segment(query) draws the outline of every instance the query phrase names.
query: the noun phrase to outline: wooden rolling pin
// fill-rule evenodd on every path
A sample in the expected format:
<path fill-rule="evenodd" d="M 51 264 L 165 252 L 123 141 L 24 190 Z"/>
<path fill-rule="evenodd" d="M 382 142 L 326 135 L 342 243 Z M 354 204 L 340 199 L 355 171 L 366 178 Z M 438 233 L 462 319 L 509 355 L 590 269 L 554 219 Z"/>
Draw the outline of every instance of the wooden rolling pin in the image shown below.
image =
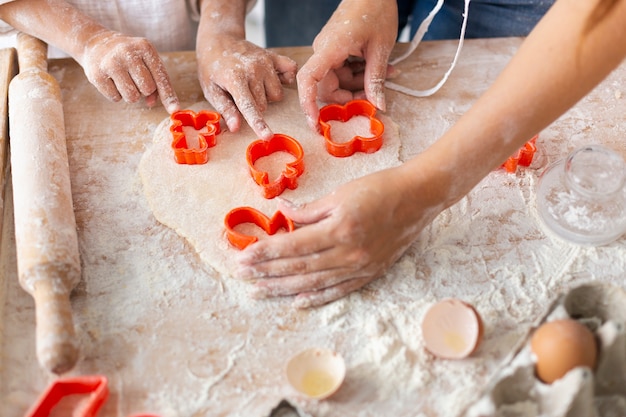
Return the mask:
<path fill-rule="evenodd" d="M 80 280 L 81 272 L 75 216 L 74 216 L 61 94 L 59 85 L 47 71 L 47 44 L 21 32 L 17 38 L 19 74 L 14 77 L 9 87 L 9 128 L 17 259 L 20 286 L 34 298 L 36 313 L 36 346 L 38 360 L 42 367 L 56 374 L 62 374 L 73 368 L 78 358 L 79 351 L 76 339 L 70 301 L 70 292 Z"/>

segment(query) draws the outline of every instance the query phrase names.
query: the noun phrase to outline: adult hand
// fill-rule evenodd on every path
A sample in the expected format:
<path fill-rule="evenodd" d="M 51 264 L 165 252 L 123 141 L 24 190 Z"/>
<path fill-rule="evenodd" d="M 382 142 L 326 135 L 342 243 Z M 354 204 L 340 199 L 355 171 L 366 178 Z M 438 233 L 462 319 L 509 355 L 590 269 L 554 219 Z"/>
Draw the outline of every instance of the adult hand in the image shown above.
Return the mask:
<path fill-rule="evenodd" d="M 313 130 L 317 129 L 318 108 L 317 99 L 327 102 L 344 103 L 363 94 L 354 95 L 353 90 L 364 90 L 364 96 L 380 110 L 385 111 L 384 84 L 388 68 L 387 62 L 396 39 L 398 26 L 397 5 L 395 0 L 344 0 L 315 39 L 313 45 L 314 53 L 302 67 L 297 75 L 300 102 L 308 123 Z M 354 63 L 361 64 L 358 59 L 364 60 L 364 68 L 362 73 L 354 70 Z"/>
<path fill-rule="evenodd" d="M 82 66 L 89 81 L 106 97 L 113 101 L 124 100 L 133 104 L 144 98 L 148 106 L 153 106 L 159 97 L 167 111 L 171 113 L 179 109 L 179 101 L 171 84 L 165 67 L 158 53 L 151 43 L 144 38 L 127 36 L 107 30 L 101 32 L 90 38 L 81 55 L 76 57 Z"/>
<path fill-rule="evenodd" d="M 404 252 L 422 230 L 445 206 L 429 198 L 412 199 L 409 192 L 409 182 L 402 166 L 381 171 L 350 182 L 325 197 L 297 208 L 281 200 L 279 208 L 286 216 L 294 220 L 300 226 L 294 232 L 274 235 L 251 245 L 238 255 L 236 278 L 254 281 L 253 297 L 260 298 L 296 295 L 294 306 L 301 308 L 321 305 L 340 298 L 381 276 Z M 425 180 L 424 187 L 431 187 Z"/>
<path fill-rule="evenodd" d="M 273 133 L 265 121 L 262 114 L 267 108 L 268 102 L 278 101 L 283 98 L 282 84 L 289 84 L 295 81 L 297 65 L 292 59 L 275 53 L 238 37 L 223 34 L 219 36 L 206 37 L 199 43 L 197 51 L 199 79 L 205 97 L 224 118 L 230 131 L 238 131 L 243 117 L 258 137 L 264 139 L 272 138 Z"/>

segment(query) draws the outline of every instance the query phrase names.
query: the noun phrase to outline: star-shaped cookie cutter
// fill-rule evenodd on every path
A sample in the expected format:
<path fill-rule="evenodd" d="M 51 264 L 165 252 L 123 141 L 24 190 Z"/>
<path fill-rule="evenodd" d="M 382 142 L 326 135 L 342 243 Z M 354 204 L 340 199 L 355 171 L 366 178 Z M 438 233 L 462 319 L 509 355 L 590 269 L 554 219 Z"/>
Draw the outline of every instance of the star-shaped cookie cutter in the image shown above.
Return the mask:
<path fill-rule="evenodd" d="M 520 166 L 528 167 L 532 162 L 534 156 L 537 150 L 536 143 L 537 138 L 538 140 L 538 134 L 537 134 L 527 142 L 513 155 L 506 160 L 501 166 L 503 168 L 509 173 L 513 173 L 517 171 L 517 167 Z"/>
<path fill-rule="evenodd" d="M 280 211 L 276 211 L 274 215 L 270 218 L 254 208 L 245 206 L 233 209 L 225 216 L 224 223 L 228 240 L 232 245 L 241 250 L 245 249 L 249 245 L 259 240 L 258 237 L 241 233 L 235 230 L 235 227 L 240 224 L 249 223 L 255 224 L 265 231 L 268 235 L 272 235 L 276 233 L 282 228 L 291 233 L 295 228 L 293 221 L 287 217 Z"/>
<path fill-rule="evenodd" d="M 36 404 L 26 413 L 25 417 L 48 417 L 54 408 L 63 398 L 75 395 L 89 395 L 81 401 L 80 407 L 73 412 L 72 417 L 95 417 L 109 396 L 108 382 L 106 377 L 102 375 L 92 375 L 90 376 L 81 376 L 58 379 L 52 382 L 39 398 Z"/>
<path fill-rule="evenodd" d="M 383 141 L 384 125 L 380 120 L 376 118 L 376 108 L 368 100 L 352 100 L 344 105 L 334 104 L 326 105 L 320 109 L 318 121 L 322 133 L 325 139 L 327 152 L 336 157 L 347 157 L 352 155 L 356 152 L 372 153 L 377 151 L 382 147 Z M 370 130 L 373 136 L 365 138 L 357 135 L 347 142 L 339 143 L 333 141 L 329 121 L 334 120 L 345 122 L 356 116 L 364 116 L 369 118 L 370 122 Z"/>
<path fill-rule="evenodd" d="M 170 129 L 173 138 L 171 146 L 174 151 L 175 161 L 180 164 L 205 164 L 208 160 L 208 148 L 212 147 L 216 145 L 216 135 L 220 133 L 220 116 L 218 113 L 206 110 L 202 110 L 197 113 L 191 110 L 180 110 L 171 114 L 170 118 L 172 122 Z M 197 132 L 206 127 L 208 132 L 198 132 L 199 144 L 198 148 L 189 148 L 188 142 L 184 131 L 184 127 L 193 127 Z"/>
<path fill-rule="evenodd" d="M 281 194 L 286 188 L 293 189 L 297 188 L 297 181 L 304 171 L 304 152 L 300 143 L 291 137 L 283 134 L 275 134 L 268 140 L 257 140 L 251 143 L 247 148 L 246 157 L 250 173 L 255 182 L 262 187 L 263 195 L 266 199 L 271 199 Z M 269 175 L 266 171 L 258 170 L 255 166 L 255 162 L 262 157 L 281 151 L 291 153 L 295 158 L 294 162 L 287 163 L 285 168 L 276 180 L 270 182 Z"/>

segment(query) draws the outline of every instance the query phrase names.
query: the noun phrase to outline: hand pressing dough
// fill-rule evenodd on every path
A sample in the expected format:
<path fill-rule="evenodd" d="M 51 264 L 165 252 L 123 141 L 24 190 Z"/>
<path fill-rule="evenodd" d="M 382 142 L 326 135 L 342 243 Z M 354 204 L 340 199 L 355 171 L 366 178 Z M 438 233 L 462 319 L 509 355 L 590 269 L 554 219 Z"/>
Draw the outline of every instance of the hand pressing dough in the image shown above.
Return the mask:
<path fill-rule="evenodd" d="M 264 199 L 260 188 L 249 174 L 246 159 L 246 150 L 249 144 L 257 138 L 247 125 L 235 134 L 224 129 L 217 137 L 217 145 L 209 150 L 209 161 L 202 165 L 182 165 L 175 162 L 171 146 L 170 119 L 166 118 L 156 129 L 153 141 L 142 157 L 139 168 L 146 198 L 153 213 L 158 221 L 171 228 L 190 242 L 202 260 L 223 275 L 230 275 L 232 266 L 232 255 L 238 250 L 229 245 L 224 232 L 224 217 L 234 207 L 251 206 L 271 217 L 277 209 L 277 201 Z M 295 190 L 286 189 L 280 196 L 296 203 L 304 203 L 321 197 L 333 191 L 340 185 L 367 174 L 400 164 L 399 155 L 400 143 L 397 125 L 383 115 L 377 115 L 385 126 L 383 147 L 374 154 L 357 153 L 347 158 L 337 158 L 327 153 L 323 136 L 310 130 L 301 111 L 296 90 L 286 89 L 283 101 L 271 104 L 265 114 L 265 119 L 274 132 L 288 135 L 299 141 L 304 150 L 305 169 Z M 203 102 L 190 107 L 195 111 L 211 109 L 209 103 Z M 368 119 L 360 117 L 352 122 L 367 123 Z M 363 126 L 355 126 L 361 133 Z"/>

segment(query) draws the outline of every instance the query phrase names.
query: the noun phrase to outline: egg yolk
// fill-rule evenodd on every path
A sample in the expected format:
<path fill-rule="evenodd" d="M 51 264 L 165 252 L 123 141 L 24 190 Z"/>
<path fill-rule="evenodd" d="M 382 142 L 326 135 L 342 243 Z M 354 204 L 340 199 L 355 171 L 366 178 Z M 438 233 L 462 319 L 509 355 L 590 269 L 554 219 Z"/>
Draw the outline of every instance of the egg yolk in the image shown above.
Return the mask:
<path fill-rule="evenodd" d="M 304 374 L 302 381 L 302 389 L 305 394 L 312 397 L 316 397 L 324 394 L 333 388 L 334 382 L 332 375 L 322 370 L 311 370 Z"/>

